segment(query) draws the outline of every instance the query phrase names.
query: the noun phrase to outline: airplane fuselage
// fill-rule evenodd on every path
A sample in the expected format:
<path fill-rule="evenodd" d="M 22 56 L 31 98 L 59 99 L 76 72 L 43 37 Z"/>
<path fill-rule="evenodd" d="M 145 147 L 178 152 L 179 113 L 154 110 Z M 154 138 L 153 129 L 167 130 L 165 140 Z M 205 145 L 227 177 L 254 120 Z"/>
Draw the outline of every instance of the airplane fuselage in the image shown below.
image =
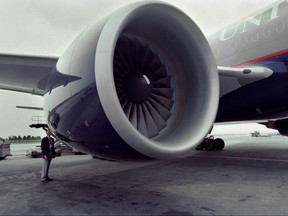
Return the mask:
<path fill-rule="evenodd" d="M 256 14 L 240 20 L 230 25 L 208 38 L 218 66 L 234 66 L 253 65 L 278 58 L 280 54 L 282 56 L 287 52 L 288 46 L 287 42 L 288 28 L 288 2 L 283 0 L 283 1 L 278 2 L 274 5 L 264 9 Z"/>
<path fill-rule="evenodd" d="M 260 121 L 270 119 L 274 119 L 287 118 L 288 112 L 288 77 L 288 2 L 283 0 L 251 16 L 234 23 L 211 37 L 209 41 L 216 59 L 217 65 L 223 66 L 240 67 L 265 67 L 269 68 L 273 71 L 273 75 L 265 79 L 253 83 L 243 87 L 235 78 L 220 76 L 220 87 L 221 93 L 219 108 L 216 122 L 241 121 Z"/>

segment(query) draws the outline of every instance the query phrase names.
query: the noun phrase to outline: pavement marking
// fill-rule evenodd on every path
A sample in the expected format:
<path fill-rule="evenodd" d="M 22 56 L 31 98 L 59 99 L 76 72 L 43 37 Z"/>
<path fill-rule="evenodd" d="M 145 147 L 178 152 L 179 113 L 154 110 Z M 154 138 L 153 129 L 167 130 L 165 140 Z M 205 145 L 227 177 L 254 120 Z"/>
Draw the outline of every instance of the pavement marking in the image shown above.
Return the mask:
<path fill-rule="evenodd" d="M 225 156 L 217 156 L 201 155 L 192 155 L 192 157 L 206 157 L 215 158 L 232 159 L 245 160 L 262 161 L 279 162 L 281 162 L 288 163 L 288 159 L 286 160 L 282 159 L 278 159 L 264 158 L 257 158 L 245 157 L 241 157 Z"/>

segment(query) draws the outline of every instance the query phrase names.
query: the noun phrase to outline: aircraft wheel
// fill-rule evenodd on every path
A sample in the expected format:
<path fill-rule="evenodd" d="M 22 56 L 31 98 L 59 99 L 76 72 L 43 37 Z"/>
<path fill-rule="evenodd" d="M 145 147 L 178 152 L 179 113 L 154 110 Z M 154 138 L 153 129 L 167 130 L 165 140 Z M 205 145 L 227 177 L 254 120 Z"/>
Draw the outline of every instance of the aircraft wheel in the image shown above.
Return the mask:
<path fill-rule="evenodd" d="M 215 149 L 221 151 L 219 150 L 223 150 L 225 146 L 225 144 L 224 140 L 220 138 L 217 138 L 214 140 L 215 144 Z"/>
<path fill-rule="evenodd" d="M 214 139 L 207 139 L 205 142 L 205 150 L 210 151 L 211 151 L 215 150 L 215 143 Z"/>

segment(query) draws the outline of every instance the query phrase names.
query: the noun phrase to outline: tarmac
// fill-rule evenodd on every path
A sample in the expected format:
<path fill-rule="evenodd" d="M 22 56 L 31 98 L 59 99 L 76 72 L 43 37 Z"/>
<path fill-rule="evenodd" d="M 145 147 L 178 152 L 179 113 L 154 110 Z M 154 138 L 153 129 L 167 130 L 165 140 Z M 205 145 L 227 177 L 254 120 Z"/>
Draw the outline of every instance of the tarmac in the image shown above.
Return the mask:
<path fill-rule="evenodd" d="M 47 183 L 41 183 L 40 178 L 42 158 L 31 159 L 23 155 L 10 157 L 0 162 L 0 215 L 288 215 L 288 138 L 279 136 L 265 137 L 234 136 L 225 138 L 227 146 L 224 150 L 211 152 L 203 151 L 194 151 L 180 158 L 170 160 L 139 163 L 131 162 L 118 162 L 95 159 L 88 155 L 63 155 L 54 159 L 51 165 L 50 174 L 54 181 Z"/>

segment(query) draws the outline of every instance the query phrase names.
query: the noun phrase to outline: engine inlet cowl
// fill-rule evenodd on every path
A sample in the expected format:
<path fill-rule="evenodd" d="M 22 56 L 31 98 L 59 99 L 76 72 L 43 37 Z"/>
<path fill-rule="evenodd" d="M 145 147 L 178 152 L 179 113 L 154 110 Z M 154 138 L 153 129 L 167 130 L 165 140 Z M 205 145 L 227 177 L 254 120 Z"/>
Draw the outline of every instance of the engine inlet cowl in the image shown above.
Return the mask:
<path fill-rule="evenodd" d="M 217 69 L 215 61 L 207 41 L 195 23 L 186 15 L 177 9 L 164 3 L 154 2 L 140 2 L 126 7 L 112 15 L 105 24 L 97 45 L 95 70 L 97 87 L 104 110 L 111 123 L 120 136 L 133 148 L 145 155 L 156 158 L 167 158 L 187 152 L 200 142 L 207 134 L 214 122 L 219 98 L 219 86 Z"/>

